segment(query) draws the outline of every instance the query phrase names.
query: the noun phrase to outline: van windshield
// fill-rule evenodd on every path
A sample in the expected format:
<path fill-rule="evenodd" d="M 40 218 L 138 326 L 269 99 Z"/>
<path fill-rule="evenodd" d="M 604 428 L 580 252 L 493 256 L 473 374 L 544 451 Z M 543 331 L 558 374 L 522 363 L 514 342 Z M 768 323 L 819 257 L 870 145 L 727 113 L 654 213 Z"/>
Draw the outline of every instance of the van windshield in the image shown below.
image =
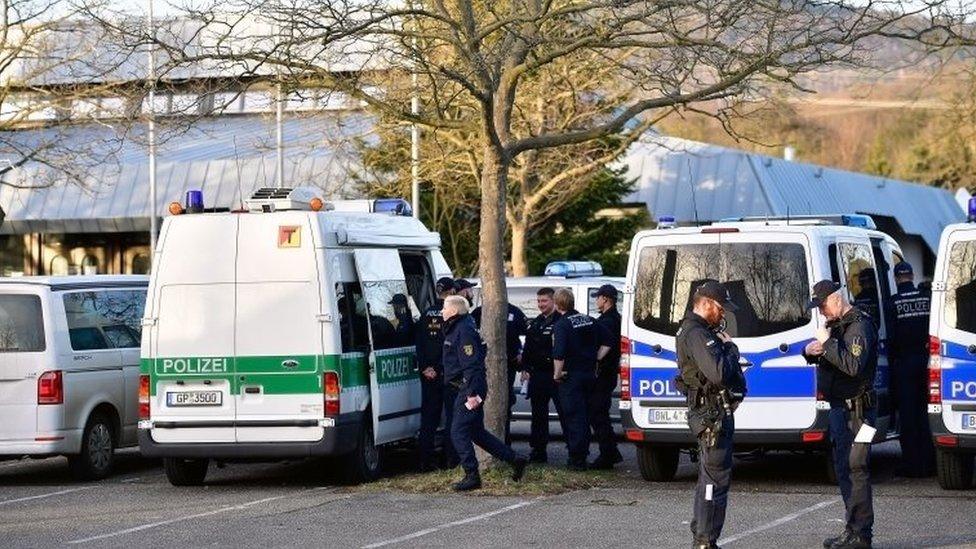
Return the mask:
<path fill-rule="evenodd" d="M 760 337 L 790 330 L 808 324 L 811 317 L 805 306 L 809 299 L 808 272 L 803 245 L 791 243 L 730 243 L 726 244 L 695 244 L 647 247 L 640 251 L 634 299 L 634 322 L 638 327 L 661 334 L 675 335 L 682 319 L 691 308 L 692 289 L 705 279 L 716 279 L 725 284 L 739 310 L 726 312 L 727 330 L 732 337 Z"/>
<path fill-rule="evenodd" d="M 953 328 L 971 333 L 976 333 L 976 240 L 956 242 L 951 248 L 947 268 L 945 307 L 945 322 Z"/>
<path fill-rule="evenodd" d="M 46 347 L 40 296 L 30 295 L 0 295 L 0 353 L 25 352 L 43 352 Z"/>

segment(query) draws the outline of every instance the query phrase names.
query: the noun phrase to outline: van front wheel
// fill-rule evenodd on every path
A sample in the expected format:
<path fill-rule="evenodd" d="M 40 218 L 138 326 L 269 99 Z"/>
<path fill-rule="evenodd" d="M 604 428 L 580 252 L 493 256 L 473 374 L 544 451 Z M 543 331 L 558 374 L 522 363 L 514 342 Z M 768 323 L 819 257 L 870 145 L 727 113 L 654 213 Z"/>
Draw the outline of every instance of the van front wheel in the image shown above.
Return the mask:
<path fill-rule="evenodd" d="M 360 432 L 355 450 L 343 458 L 344 462 L 345 477 L 357 483 L 371 482 L 379 478 L 381 471 L 381 455 L 380 450 L 375 444 L 371 419 L 368 413 Z"/>
<path fill-rule="evenodd" d="M 947 490 L 959 490 L 971 488 L 973 482 L 974 466 L 974 458 L 971 453 L 951 452 L 938 448 L 936 452 L 937 476 L 940 487 Z"/>
<path fill-rule="evenodd" d="M 640 443 L 637 447 L 637 455 L 640 472 L 644 480 L 654 482 L 669 482 L 674 479 L 679 461 L 679 449 L 675 447 L 658 447 Z"/>
<path fill-rule="evenodd" d="M 203 484 L 206 477 L 209 465 L 209 459 L 204 459 L 164 458 L 163 463 L 165 473 L 170 483 L 174 486 L 199 486 Z"/>
<path fill-rule="evenodd" d="M 112 422 L 103 414 L 97 413 L 90 417 L 83 432 L 80 454 L 68 456 L 69 467 L 73 477 L 80 480 L 98 480 L 106 478 L 111 474 L 114 463 L 114 451 L 117 446 Z"/>

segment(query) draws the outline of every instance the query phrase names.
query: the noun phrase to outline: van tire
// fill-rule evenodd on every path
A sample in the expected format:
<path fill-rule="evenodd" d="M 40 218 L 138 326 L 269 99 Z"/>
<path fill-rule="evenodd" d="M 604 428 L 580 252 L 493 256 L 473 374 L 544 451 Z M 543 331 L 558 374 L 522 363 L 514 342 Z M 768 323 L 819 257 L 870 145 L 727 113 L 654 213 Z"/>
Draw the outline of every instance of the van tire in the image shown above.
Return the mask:
<path fill-rule="evenodd" d="M 936 452 L 937 476 L 940 487 L 947 490 L 961 490 L 971 488 L 973 484 L 974 464 L 974 458 L 972 454 L 959 452 L 951 452 L 938 448 Z"/>
<path fill-rule="evenodd" d="M 366 413 L 354 451 L 343 457 L 343 467 L 344 477 L 353 483 L 368 483 L 374 481 L 380 477 L 382 470 L 381 450 L 375 445 L 371 415 Z"/>
<path fill-rule="evenodd" d="M 116 432 L 112 422 L 104 413 L 94 413 L 89 418 L 85 426 L 82 436 L 80 453 L 68 456 L 69 468 L 72 476 L 79 480 L 100 480 L 110 476 L 114 465 L 114 452 L 117 447 Z"/>
<path fill-rule="evenodd" d="M 199 486 L 203 485 L 208 471 L 209 463 L 209 459 L 193 459 L 171 458 L 164 458 L 163 461 L 164 470 L 168 480 L 174 486 Z"/>
<path fill-rule="evenodd" d="M 640 443 L 637 447 L 638 462 L 641 475 L 644 480 L 652 482 L 669 482 L 675 479 L 679 458 L 679 449 L 675 447 L 658 447 Z"/>

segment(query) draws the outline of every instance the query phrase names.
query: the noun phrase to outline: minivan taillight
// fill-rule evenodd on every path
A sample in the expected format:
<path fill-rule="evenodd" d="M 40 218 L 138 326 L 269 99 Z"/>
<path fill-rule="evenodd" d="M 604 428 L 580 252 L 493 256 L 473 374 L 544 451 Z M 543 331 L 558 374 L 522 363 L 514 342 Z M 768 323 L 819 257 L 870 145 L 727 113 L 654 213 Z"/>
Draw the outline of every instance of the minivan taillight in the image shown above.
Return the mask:
<path fill-rule="evenodd" d="M 324 372 L 324 394 L 325 416 L 338 416 L 340 413 L 340 398 L 341 390 L 338 373 L 333 371 Z"/>
<path fill-rule="evenodd" d="M 37 403 L 40 405 L 58 405 L 63 404 L 64 399 L 63 384 L 63 376 L 62 371 L 49 371 L 42 373 L 38 379 L 37 392 Z"/>
<path fill-rule="evenodd" d="M 139 375 L 139 395 L 138 399 L 139 407 L 139 420 L 146 420 L 150 419 L 150 375 Z"/>
<path fill-rule="evenodd" d="M 630 366 L 631 344 L 629 338 L 622 336 L 620 340 L 620 376 L 621 390 L 620 401 L 628 401 L 631 399 L 630 380 L 631 375 Z"/>
<path fill-rule="evenodd" d="M 929 404 L 942 404 L 941 387 L 942 383 L 941 374 L 941 343 L 940 339 L 934 336 L 929 336 L 929 348 L 928 383 L 928 400 Z"/>

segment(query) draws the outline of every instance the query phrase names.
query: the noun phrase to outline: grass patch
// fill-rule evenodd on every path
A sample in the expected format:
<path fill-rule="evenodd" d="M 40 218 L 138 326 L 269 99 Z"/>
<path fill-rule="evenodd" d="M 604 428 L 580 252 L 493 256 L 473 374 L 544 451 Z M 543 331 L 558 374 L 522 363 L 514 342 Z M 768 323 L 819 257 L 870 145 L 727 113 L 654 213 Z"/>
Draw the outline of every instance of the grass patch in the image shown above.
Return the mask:
<path fill-rule="evenodd" d="M 522 480 L 517 483 L 511 480 L 511 468 L 504 464 L 495 464 L 490 468 L 481 472 L 482 489 L 471 492 L 472 495 L 493 496 L 538 496 L 559 494 L 571 491 L 610 486 L 614 471 L 597 471 L 573 472 L 565 468 L 546 465 L 529 465 Z M 362 486 L 361 490 L 376 491 L 401 491 L 410 493 L 439 494 L 454 493 L 451 486 L 464 476 L 461 467 L 451 470 L 442 470 L 429 473 L 420 473 L 406 474 L 384 479 Z"/>

